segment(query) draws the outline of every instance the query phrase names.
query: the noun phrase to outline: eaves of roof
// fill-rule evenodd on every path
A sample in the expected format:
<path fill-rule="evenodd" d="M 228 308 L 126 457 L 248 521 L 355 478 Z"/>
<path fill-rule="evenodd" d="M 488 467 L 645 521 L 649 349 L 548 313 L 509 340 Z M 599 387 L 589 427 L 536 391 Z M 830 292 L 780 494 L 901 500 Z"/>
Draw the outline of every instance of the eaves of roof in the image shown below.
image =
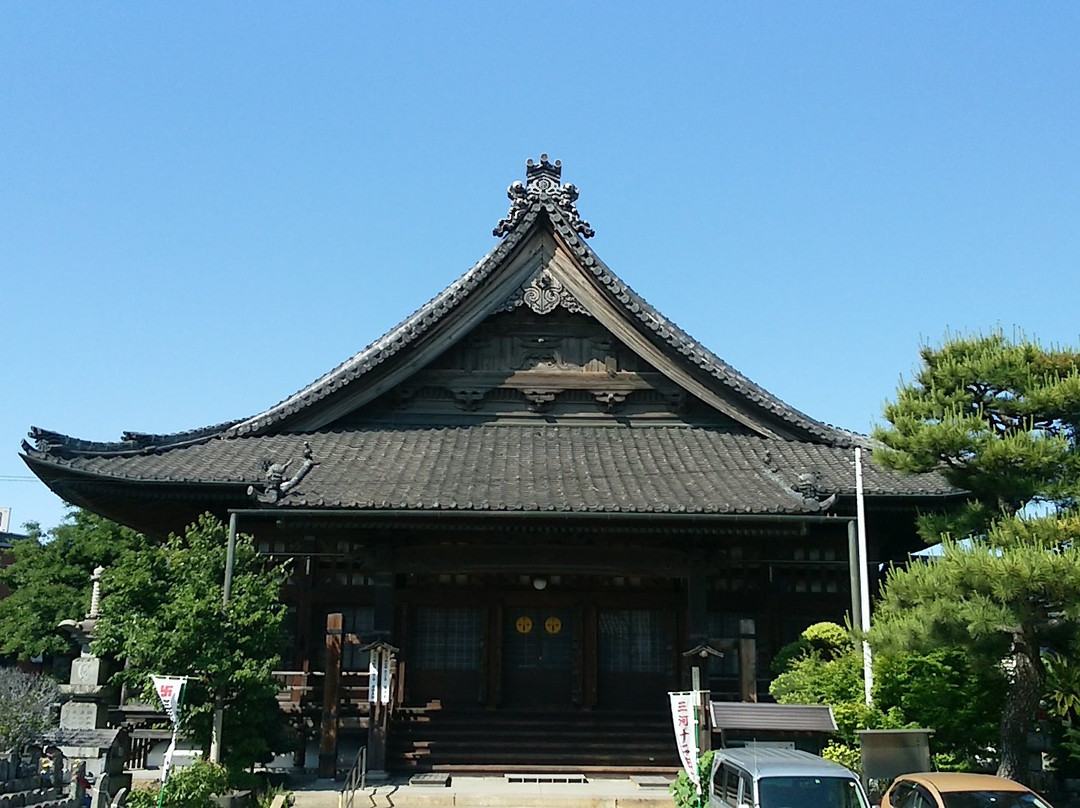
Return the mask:
<path fill-rule="evenodd" d="M 663 427 L 478 425 L 469 427 L 363 429 L 212 438 L 178 447 L 152 447 L 136 452 L 55 456 L 35 452 L 25 459 L 42 478 L 68 477 L 75 486 L 115 485 L 187 488 L 213 486 L 264 489 L 266 462 L 284 463 L 311 454 L 312 467 L 272 508 L 297 508 L 479 512 L 496 511 L 648 513 L 827 513 L 829 495 L 850 496 L 854 489 L 853 453 L 841 446 L 772 440 L 688 427 Z M 902 476 L 868 465 L 864 474 L 867 496 L 929 499 L 956 494 L 937 474 Z M 284 476 L 298 470 L 294 462 Z"/>

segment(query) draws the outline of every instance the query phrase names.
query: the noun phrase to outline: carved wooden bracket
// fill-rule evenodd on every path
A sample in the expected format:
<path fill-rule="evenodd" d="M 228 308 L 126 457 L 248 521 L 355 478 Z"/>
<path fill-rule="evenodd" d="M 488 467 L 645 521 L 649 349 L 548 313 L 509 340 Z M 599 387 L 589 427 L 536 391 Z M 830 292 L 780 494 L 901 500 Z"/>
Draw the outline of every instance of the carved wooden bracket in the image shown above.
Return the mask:
<path fill-rule="evenodd" d="M 482 405 L 488 390 L 476 389 L 468 389 L 458 388 L 451 391 L 458 407 L 467 411 L 477 411 Z"/>
<path fill-rule="evenodd" d="M 542 412 L 547 410 L 555 402 L 557 395 L 563 391 L 546 389 L 544 390 L 521 390 L 522 394 L 527 403 L 528 409 L 533 412 Z"/>
<path fill-rule="evenodd" d="M 677 413 L 681 413 L 685 412 L 687 401 L 687 395 L 683 390 L 666 392 L 664 396 L 672 410 Z"/>
<path fill-rule="evenodd" d="M 613 413 L 620 409 L 626 400 L 628 394 L 610 391 L 592 391 L 595 400 L 602 410 L 609 413 Z"/>

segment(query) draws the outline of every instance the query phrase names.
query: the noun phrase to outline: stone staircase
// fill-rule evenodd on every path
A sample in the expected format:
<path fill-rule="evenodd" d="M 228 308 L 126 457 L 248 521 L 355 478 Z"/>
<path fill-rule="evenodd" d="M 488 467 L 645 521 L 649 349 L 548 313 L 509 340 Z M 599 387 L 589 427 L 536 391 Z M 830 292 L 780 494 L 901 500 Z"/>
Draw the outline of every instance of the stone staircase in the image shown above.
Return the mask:
<path fill-rule="evenodd" d="M 608 712 L 451 711 L 440 709 L 437 703 L 423 708 L 399 709 L 390 732 L 389 764 L 399 771 L 452 771 L 476 773 L 536 772 L 629 773 L 673 773 L 680 767 L 669 715 L 660 713 Z"/>

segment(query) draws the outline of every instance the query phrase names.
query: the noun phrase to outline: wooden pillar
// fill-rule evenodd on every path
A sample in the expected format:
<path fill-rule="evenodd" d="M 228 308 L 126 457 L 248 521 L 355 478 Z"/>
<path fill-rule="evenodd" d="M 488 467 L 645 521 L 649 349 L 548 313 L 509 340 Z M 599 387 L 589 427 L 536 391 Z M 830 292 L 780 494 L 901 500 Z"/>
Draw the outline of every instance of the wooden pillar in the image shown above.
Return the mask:
<path fill-rule="evenodd" d="M 755 621 L 751 619 L 740 619 L 739 624 L 739 638 L 738 642 L 739 658 L 739 673 L 741 700 L 745 702 L 757 702 L 756 643 L 756 634 Z"/>
<path fill-rule="evenodd" d="M 343 618 L 341 613 L 332 613 L 327 615 L 326 633 L 326 666 L 324 678 L 323 704 L 318 773 L 321 778 L 335 778 L 337 763 L 342 647 L 343 633 Z"/>

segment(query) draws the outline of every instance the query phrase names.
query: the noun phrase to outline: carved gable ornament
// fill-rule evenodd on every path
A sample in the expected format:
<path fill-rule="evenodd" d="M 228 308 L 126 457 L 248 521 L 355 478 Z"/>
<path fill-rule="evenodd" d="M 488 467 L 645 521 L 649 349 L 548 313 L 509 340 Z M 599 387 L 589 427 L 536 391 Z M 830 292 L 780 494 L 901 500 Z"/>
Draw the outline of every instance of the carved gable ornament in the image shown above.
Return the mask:
<path fill-rule="evenodd" d="M 542 269 L 514 292 L 497 311 L 511 311 L 523 305 L 540 315 L 548 314 L 561 306 L 573 313 L 589 314 L 588 312 L 557 278 L 553 277 L 546 269 Z"/>

